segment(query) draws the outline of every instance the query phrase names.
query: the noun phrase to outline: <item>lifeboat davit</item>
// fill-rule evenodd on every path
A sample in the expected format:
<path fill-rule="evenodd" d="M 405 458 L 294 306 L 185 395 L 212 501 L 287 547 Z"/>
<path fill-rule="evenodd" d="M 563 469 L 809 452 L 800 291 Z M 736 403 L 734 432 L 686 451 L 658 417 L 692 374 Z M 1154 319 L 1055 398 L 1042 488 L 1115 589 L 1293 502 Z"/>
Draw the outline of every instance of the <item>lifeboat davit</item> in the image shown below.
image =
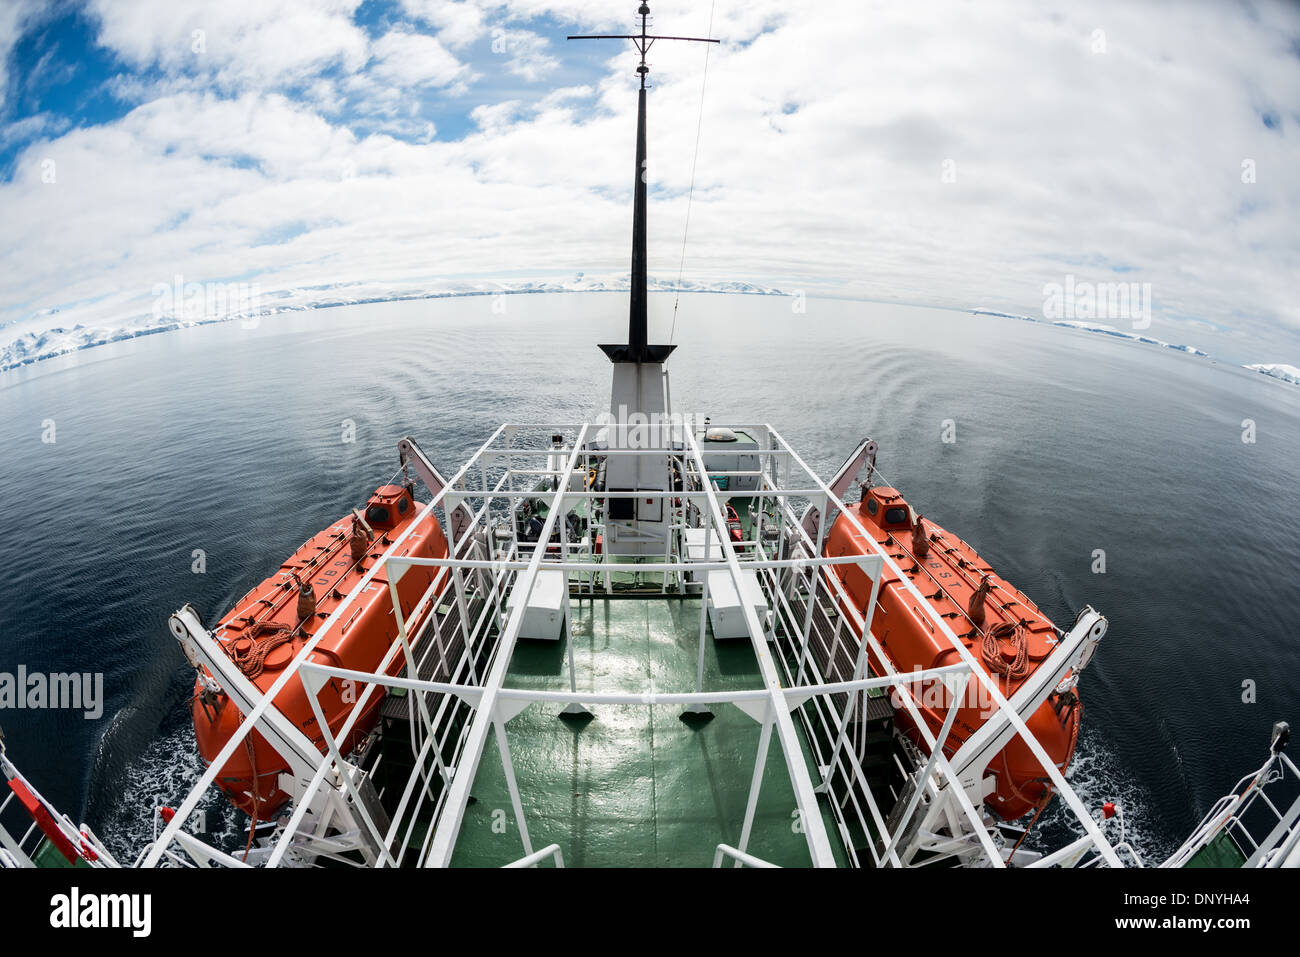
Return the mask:
<path fill-rule="evenodd" d="M 850 510 L 945 621 L 1009 700 L 1056 647 L 1058 634 L 1053 624 L 1028 597 L 1004 580 L 963 540 L 916 514 L 894 487 L 864 488 L 862 500 Z M 886 564 L 871 631 L 897 671 L 904 673 L 959 664 L 960 655 L 937 629 L 900 578 Z M 1013 821 L 1040 806 L 1052 793 L 1043 770 L 1022 739 L 1016 735 L 988 765 L 987 772 L 997 782 L 985 802 L 1002 820 Z M 1082 707 L 1074 691 L 1053 691 L 1036 711 L 1025 717 L 1026 725 L 1056 765 L 1064 772 L 1075 751 Z M 943 750 L 950 758 L 990 715 L 988 697 L 971 692 L 972 680 Z M 876 553 L 846 514 L 840 514 L 829 531 L 824 552 L 829 557 Z M 938 735 L 952 699 L 949 695 L 929 693 L 943 688 L 934 681 L 911 694 L 932 733 Z M 865 610 L 873 582 L 856 564 L 830 565 L 861 613 Z M 906 709 L 895 710 L 899 728 L 927 755 L 928 751 Z M 874 674 L 885 673 L 874 652 L 868 651 L 868 662 Z"/>
<path fill-rule="evenodd" d="M 213 631 L 227 655 L 264 694 L 375 562 L 415 522 L 422 508 L 409 485 L 384 485 L 370 497 L 362 517 L 356 512 L 310 538 L 272 575 L 241 598 Z M 310 659 L 336 667 L 376 672 L 398 632 L 387 577 L 381 570 L 316 646 Z M 268 820 L 291 796 L 278 787 L 279 774 L 289 771 L 289 764 L 254 730 L 221 770 L 215 781 L 237 807 L 259 820 Z M 206 673 L 197 680 L 191 708 L 199 753 L 210 765 L 243 721 L 241 713 L 225 694 L 205 690 Z M 281 690 L 273 703 L 325 753 L 327 746 L 300 679 L 295 675 Z M 432 512 L 410 531 L 398 554 L 424 558 L 446 558 L 447 539 Z M 362 691 L 336 679 L 323 687 L 318 700 L 333 734 L 338 734 Z M 412 565 L 397 584 L 398 599 L 410 630 L 421 623 L 410 616 L 439 570 L 433 567 Z M 375 692 L 340 749 L 347 755 L 373 727 L 383 695 Z M 396 675 L 405 663 L 399 654 L 388 669 Z"/>

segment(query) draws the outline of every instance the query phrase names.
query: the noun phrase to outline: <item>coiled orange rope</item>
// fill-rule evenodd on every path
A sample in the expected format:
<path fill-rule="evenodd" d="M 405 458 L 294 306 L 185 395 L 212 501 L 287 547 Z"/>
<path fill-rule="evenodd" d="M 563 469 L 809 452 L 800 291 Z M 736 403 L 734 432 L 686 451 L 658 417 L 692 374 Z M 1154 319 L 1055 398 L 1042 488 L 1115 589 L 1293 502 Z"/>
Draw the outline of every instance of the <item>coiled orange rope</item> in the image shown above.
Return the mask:
<path fill-rule="evenodd" d="M 244 639 L 251 642 L 251 647 L 246 651 L 240 650 L 239 639 L 226 645 L 226 650 L 234 662 L 249 679 L 256 679 L 263 670 L 266 657 L 276 648 L 292 639 L 293 631 L 283 624 L 269 624 L 265 622 L 259 622 Z M 258 634 L 268 631 L 272 632 L 269 637 L 259 639 Z"/>
<path fill-rule="evenodd" d="M 985 631 L 981 648 L 983 658 L 990 670 L 1011 679 L 1023 677 L 1028 672 L 1028 643 L 1021 625 L 1015 622 L 1002 622 Z M 1009 662 L 1001 655 L 1000 642 L 1005 640 L 1012 643 L 1015 649 L 1015 657 Z"/>

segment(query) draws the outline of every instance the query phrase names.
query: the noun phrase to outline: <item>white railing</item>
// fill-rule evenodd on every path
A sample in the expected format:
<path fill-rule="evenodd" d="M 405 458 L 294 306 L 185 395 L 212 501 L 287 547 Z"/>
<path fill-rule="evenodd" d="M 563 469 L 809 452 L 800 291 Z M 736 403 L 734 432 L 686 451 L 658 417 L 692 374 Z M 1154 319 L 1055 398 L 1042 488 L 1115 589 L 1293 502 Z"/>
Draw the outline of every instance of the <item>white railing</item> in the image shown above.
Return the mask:
<path fill-rule="evenodd" d="M 717 869 L 722 867 L 724 857 L 732 859 L 736 862 L 735 867 L 739 868 L 745 866 L 757 868 L 779 868 L 777 865 L 741 851 L 724 843 L 720 843 L 717 847 L 712 868 Z"/>
<path fill-rule="evenodd" d="M 302 665 L 299 671 L 312 700 L 331 679 L 406 690 L 409 700 L 428 694 L 459 697 L 497 728 L 503 767 L 525 854 L 531 853 L 528 823 L 522 809 L 522 794 L 514 775 L 508 738 L 503 725 L 526 705 L 543 702 L 568 706 L 581 702 L 584 707 L 603 704 L 652 706 L 679 705 L 688 710 L 703 705 L 735 704 L 764 726 L 764 736 L 771 734 L 776 714 L 787 714 L 811 697 L 858 692 L 864 689 L 902 686 L 913 680 L 932 680 L 970 673 L 964 664 L 928 670 L 911 676 L 863 677 L 853 680 L 778 689 L 778 707 L 768 707 L 773 692 L 766 688 L 732 691 L 661 692 L 651 687 L 636 692 L 548 691 L 498 686 L 492 711 L 486 703 L 482 685 L 429 681 L 342 668 L 314 662 Z M 451 566 L 469 570 L 503 565 L 522 571 L 533 563 L 507 563 L 473 560 L 396 558 L 394 565 Z M 762 743 L 742 826 L 742 850 L 752 828 L 767 747 Z M 866 564 L 878 576 L 878 561 L 870 557 L 846 556 L 813 560 L 816 565 Z M 563 568 L 578 573 L 600 568 L 600 563 L 541 563 L 540 568 Z M 774 560 L 746 564 L 761 568 L 789 569 L 807 563 L 803 560 Z M 716 562 L 689 562 L 691 571 L 703 572 L 725 570 L 727 563 Z M 328 734 L 327 746 L 335 767 L 343 767 L 336 735 Z M 657 562 L 644 564 L 646 571 L 659 572 L 672 567 Z M 787 756 L 787 763 L 795 761 L 802 767 L 803 757 L 797 752 Z M 393 819 L 389 835 L 402 824 L 400 816 Z M 442 825 L 444 810 L 440 805 L 436 820 Z M 458 765 L 458 776 L 463 772 L 463 763 Z M 708 613 L 702 601 L 701 615 Z M 808 804 L 816 808 L 815 797 Z"/>
<path fill-rule="evenodd" d="M 18 791 L 9 784 L 13 782 L 30 796 L 48 816 L 47 821 L 71 848 L 75 856 L 89 867 L 118 867 L 117 861 L 88 826 L 77 827 L 67 815 L 60 812 L 27 780 L 10 760 L 0 741 L 0 775 L 8 793 L 0 804 L 0 851 L 4 852 L 4 867 L 35 867 L 33 860 L 47 834 L 33 818 L 21 837 L 15 838 L 3 823 L 3 816 L 18 798 Z"/>
<path fill-rule="evenodd" d="M 532 868 L 549 857 L 553 857 L 556 868 L 564 868 L 563 856 L 559 844 L 554 843 L 526 856 L 502 866 L 506 868 Z"/>
<path fill-rule="evenodd" d="M 300 786 L 293 812 L 263 859 L 268 867 L 285 863 L 290 853 L 326 846 L 332 819 L 314 799 L 328 792 L 350 797 L 358 839 L 374 848 L 376 866 L 392 866 L 412 856 L 422 864 L 448 864 L 488 733 L 495 728 L 527 859 L 532 855 L 521 796 L 511 770 L 505 723 L 521 708 L 540 701 L 576 702 L 572 657 L 569 692 L 539 692 L 505 687 L 505 678 L 528 600 L 541 572 L 556 569 L 587 579 L 588 594 L 596 594 L 597 577 L 622 569 L 662 575 L 662 595 L 675 574 L 678 594 L 700 595 L 701 637 L 708 619 L 707 571 L 727 571 L 740 594 L 742 573 L 757 573 L 769 606 L 760 616 L 742 600 L 746 627 L 760 663 L 761 687 L 742 692 L 642 693 L 581 693 L 582 703 L 736 704 L 762 724 L 762 755 L 773 732 L 779 737 L 814 865 L 834 864 L 816 794 L 829 791 L 838 835 L 851 863 L 859 863 L 857 845 L 867 847 L 873 864 L 903 866 L 901 837 L 923 802 L 949 801 L 964 833 L 950 835 L 954 854 L 996 865 L 1004 864 L 999 846 L 943 752 L 961 694 L 957 694 L 937 735 L 930 728 L 910 692 L 926 680 L 977 682 L 1034 754 L 1107 863 L 1119 863 L 1100 830 L 994 683 L 881 547 L 858 556 L 823 557 L 830 511 L 847 514 L 867 543 L 876 543 L 842 501 L 769 426 L 737 426 L 759 438 L 758 468 L 728 472 L 708 467 L 693 434 L 685 432 L 671 448 L 588 448 L 589 426 L 506 426 L 498 428 L 363 576 L 255 705 L 141 861 L 149 867 L 163 862 L 187 821 L 217 774 L 291 679 L 302 678 L 328 747 Z M 706 534 L 706 557 L 717 540 L 721 561 L 690 561 L 668 546 L 662 560 L 613 565 L 584 546 L 571 556 L 567 517 L 575 502 L 588 504 L 589 536 L 602 504 L 619 498 L 661 499 L 670 528 L 698 515 Z M 385 828 L 367 812 L 358 772 L 339 748 L 374 695 L 405 688 L 414 768 Z M 859 759 L 863 722 L 852 722 L 869 689 L 892 689 L 915 725 L 926 751 L 920 767 L 911 769 L 915 786 L 892 830 L 886 821 L 894 796 L 873 794 Z M 897 575 L 961 659 L 956 666 L 905 675 L 895 671 L 869 629 L 882 574 Z M 392 590 L 398 634 L 375 673 L 334 668 L 308 660 L 319 639 L 336 627 L 361 592 L 381 573 Z M 684 488 L 619 492 L 569 485 L 574 471 L 620 455 L 678 459 Z M 730 541 L 720 501 L 709 476 L 756 477 L 756 490 L 728 490 L 728 497 L 752 499 L 756 516 L 750 537 L 738 547 Z M 331 677 L 357 681 L 363 689 L 339 734 L 331 734 L 315 693 Z M 445 559 L 419 559 L 398 554 L 414 528 L 438 510 L 450 545 Z M 416 565 L 439 569 L 434 581 L 409 613 L 397 602 L 396 582 Z M 874 583 L 864 614 L 827 566 L 855 562 Z M 436 609 L 451 599 L 459 608 L 460 654 L 448 664 Z M 521 541 L 515 511 L 526 498 L 547 503 L 547 516 L 535 540 Z M 846 681 L 826 681 L 813 648 L 834 663 L 842 645 L 854 651 L 853 675 Z M 830 648 L 814 624 L 822 593 L 837 612 Z M 745 854 L 763 765 L 759 757 L 737 852 Z M 516 447 L 519 435 L 564 433 L 564 446 Z M 436 651 L 447 681 L 421 681 L 418 662 Z M 821 513 L 815 537 L 804 529 L 796 510 L 809 502 Z M 796 711 L 817 762 L 810 772 L 792 718 Z M 471 516 L 458 536 L 446 516 L 459 509 Z M 433 819 L 417 849 L 413 842 L 421 815 Z M 406 676 L 386 674 L 401 655 Z M 869 677 L 868 655 L 886 674 Z M 685 586 L 690 573 L 703 587 Z M 781 654 L 768 654 L 769 638 Z M 471 621 L 473 601 L 483 602 Z"/>
<path fill-rule="evenodd" d="M 1293 780 L 1300 779 L 1300 769 L 1279 749 L 1271 752 L 1267 761 L 1255 772 L 1240 779 L 1228 794 L 1219 799 L 1184 843 L 1160 867 L 1165 868 L 1182 868 L 1221 834 L 1227 834 L 1246 858 L 1245 867 L 1283 867 L 1300 846 L 1300 797 L 1295 798 L 1284 812 L 1271 799 L 1266 789 L 1282 780 L 1286 769 L 1290 769 Z M 1257 840 L 1245 819 L 1253 810 L 1267 809 L 1260 816 L 1272 825 L 1264 841 Z M 1296 867 L 1300 860 L 1289 864 Z"/>

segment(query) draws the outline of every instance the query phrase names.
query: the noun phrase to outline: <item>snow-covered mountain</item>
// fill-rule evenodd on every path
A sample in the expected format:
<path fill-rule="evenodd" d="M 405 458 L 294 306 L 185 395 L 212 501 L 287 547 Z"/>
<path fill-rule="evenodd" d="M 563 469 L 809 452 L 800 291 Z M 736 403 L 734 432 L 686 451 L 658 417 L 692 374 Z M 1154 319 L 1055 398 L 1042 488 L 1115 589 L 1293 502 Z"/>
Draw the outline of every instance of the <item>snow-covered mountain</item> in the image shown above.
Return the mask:
<path fill-rule="evenodd" d="M 129 324 L 118 327 L 89 327 L 78 324 L 71 329 L 57 327 L 40 332 L 25 332 L 0 347 L 0 372 L 46 359 L 113 342 L 225 320 L 217 319 L 177 320 L 169 318 L 157 321 L 145 320 L 137 324 Z"/>
<path fill-rule="evenodd" d="M 580 273 L 568 280 L 490 281 L 453 281 L 402 285 L 389 283 L 342 283 L 282 290 L 258 295 L 256 313 L 263 316 L 337 306 L 460 296 L 570 292 L 627 291 L 631 282 L 627 275 L 591 276 Z M 249 318 L 246 312 L 207 315 L 186 310 L 184 301 L 175 308 L 155 309 L 150 314 L 130 316 L 104 323 L 76 324 L 70 328 L 48 325 L 59 318 L 59 310 L 50 310 L 0 329 L 0 372 L 104 344 L 188 327 Z M 680 281 L 648 277 L 649 290 L 761 295 L 786 295 L 780 290 L 741 281 L 710 282 Z"/>
<path fill-rule="evenodd" d="M 464 296 L 573 292 L 620 292 L 629 290 L 628 275 L 589 276 L 580 272 L 570 279 L 505 282 L 491 280 L 455 281 L 401 285 L 389 283 L 343 283 L 288 289 L 258 296 L 258 314 L 265 315 L 346 305 Z M 0 329 L 0 372 L 108 343 L 195 326 L 248 318 L 242 313 L 223 315 L 180 314 L 155 309 L 152 313 L 104 323 L 78 324 L 69 327 L 48 325 L 60 317 L 60 310 L 49 310 Z M 973 314 L 1060 326 L 1148 344 L 1206 358 L 1209 354 L 1193 346 L 1171 343 L 1094 322 L 1056 321 L 977 308 Z M 652 276 L 647 280 L 651 291 L 787 296 L 783 290 L 742 281 L 703 282 L 670 280 Z M 1300 386 L 1300 368 L 1286 364 L 1252 364 L 1243 367 Z"/>
<path fill-rule="evenodd" d="M 1295 385 L 1300 385 L 1300 368 L 1287 364 L 1276 363 L 1272 364 L 1252 364 L 1243 367 Z"/>
<path fill-rule="evenodd" d="M 1048 324 L 1140 342 L 1181 352 L 1198 357 L 1209 357 L 1209 354 L 1194 346 L 1171 343 L 1152 337 L 1140 335 L 1122 330 L 1116 327 L 1100 323 L 1069 320 L 1050 320 L 983 309 L 973 309 L 972 314 L 1012 319 L 1043 324 Z"/>
<path fill-rule="evenodd" d="M 1193 356 L 1209 358 L 1209 354 L 1193 346 L 1168 343 L 1162 340 L 1129 332 L 1102 323 L 1062 320 L 1054 321 L 984 309 L 973 309 L 972 314 L 1054 325 L 1135 341 L 1183 352 Z M 1257 363 L 1242 367 L 1300 387 L 1300 367 L 1283 363 Z"/>
<path fill-rule="evenodd" d="M 1078 321 L 1058 320 L 1051 324 L 1140 342 L 1171 349 L 1200 357 L 1208 357 L 1208 353 L 1189 345 L 1175 344 L 1151 337 L 1134 334 L 1106 324 Z"/>

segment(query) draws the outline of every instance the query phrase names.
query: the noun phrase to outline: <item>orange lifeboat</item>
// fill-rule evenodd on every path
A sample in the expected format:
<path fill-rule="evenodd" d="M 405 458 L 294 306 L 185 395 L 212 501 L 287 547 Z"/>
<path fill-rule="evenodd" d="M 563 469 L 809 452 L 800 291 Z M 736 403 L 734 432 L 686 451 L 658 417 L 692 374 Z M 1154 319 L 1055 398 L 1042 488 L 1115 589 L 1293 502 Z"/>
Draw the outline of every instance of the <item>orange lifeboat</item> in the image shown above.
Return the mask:
<path fill-rule="evenodd" d="M 1000 577 L 969 545 L 936 524 L 915 515 L 898 491 L 889 487 L 865 488 L 862 499 L 851 511 L 964 644 L 1009 700 L 1057 646 L 1056 628 L 1029 598 Z M 871 631 L 897 671 L 903 673 L 958 664 L 962 659 L 896 574 L 886 564 Z M 1051 793 L 1044 771 L 1018 735 L 989 763 L 987 771 L 997 782 L 985 802 L 1002 820 L 1013 821 L 1042 805 Z M 1067 767 L 1075 750 L 1082 707 L 1075 692 L 1054 690 L 1026 720 L 1026 725 L 1061 771 Z M 991 714 L 972 679 L 945 744 L 944 753 L 950 758 Z M 829 531 L 824 553 L 830 557 L 875 553 L 846 514 L 840 514 Z M 910 692 L 932 733 L 937 736 L 952 700 L 936 680 Z M 856 564 L 829 565 L 860 612 L 865 612 L 873 582 Z M 906 709 L 896 710 L 900 729 L 926 754 L 928 750 Z M 873 650 L 867 657 L 873 674 L 885 673 Z"/>
<path fill-rule="evenodd" d="M 373 564 L 415 522 L 421 509 L 411 486 L 384 485 L 369 498 L 362 522 L 355 512 L 309 539 L 272 575 L 238 601 L 213 632 L 227 655 L 264 694 Z M 375 672 L 398 632 L 387 578 L 381 570 L 316 646 L 311 659 L 338 667 Z M 221 770 L 215 781 L 238 808 L 260 820 L 269 819 L 291 796 L 278 787 L 278 776 L 290 767 L 259 732 L 253 731 Z M 209 766 L 241 724 L 242 714 L 224 693 L 205 690 L 206 670 L 196 683 L 191 709 L 199 752 Z M 324 752 L 326 744 L 300 679 L 294 676 L 275 697 L 275 706 Z M 362 692 L 335 678 L 322 689 L 318 700 L 332 732 L 338 734 Z M 425 558 L 445 558 L 448 552 L 446 537 L 432 512 L 405 539 L 400 554 Z M 437 574 L 438 568 L 414 565 L 402 576 L 396 591 L 409 628 L 419 626 L 410 614 Z M 347 755 L 373 727 L 383 695 L 375 693 L 340 749 Z M 398 655 L 388 669 L 396 675 L 405 662 Z"/>

